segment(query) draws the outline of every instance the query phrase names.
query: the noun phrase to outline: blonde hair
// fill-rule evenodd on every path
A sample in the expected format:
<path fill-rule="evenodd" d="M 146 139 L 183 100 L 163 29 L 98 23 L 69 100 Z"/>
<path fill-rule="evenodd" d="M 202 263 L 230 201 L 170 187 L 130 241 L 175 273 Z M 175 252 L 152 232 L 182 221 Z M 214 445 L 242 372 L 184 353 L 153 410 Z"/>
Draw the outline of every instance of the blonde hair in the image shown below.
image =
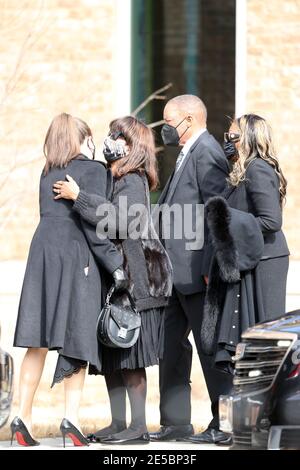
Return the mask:
<path fill-rule="evenodd" d="M 62 113 L 54 118 L 47 132 L 44 143 L 43 149 L 46 160 L 44 171 L 45 176 L 53 166 L 54 167 L 62 168 L 67 166 L 70 161 L 80 154 L 80 148 L 85 138 L 92 135 L 90 128 L 85 122 L 66 113 Z"/>
<path fill-rule="evenodd" d="M 153 133 L 150 127 L 140 120 L 131 116 L 127 116 L 112 121 L 109 126 L 111 133 L 120 132 L 123 136 L 127 144 L 130 148 L 128 155 L 116 161 L 114 165 L 114 175 L 117 179 L 130 172 L 136 172 L 145 173 L 149 183 L 150 190 L 156 189 L 158 182 L 158 177 L 157 162 L 155 150 L 155 142 Z"/>
<path fill-rule="evenodd" d="M 257 158 L 261 158 L 273 167 L 279 179 L 280 202 L 282 206 L 286 196 L 287 181 L 284 176 L 280 166 L 278 158 L 276 154 L 273 142 L 272 132 L 270 127 L 266 120 L 259 116 L 254 114 L 246 114 L 237 119 L 232 122 L 236 124 L 240 131 L 240 136 L 238 152 L 239 158 L 234 164 L 233 169 L 229 176 L 230 185 L 237 186 L 246 179 L 246 171 L 250 163 Z"/>

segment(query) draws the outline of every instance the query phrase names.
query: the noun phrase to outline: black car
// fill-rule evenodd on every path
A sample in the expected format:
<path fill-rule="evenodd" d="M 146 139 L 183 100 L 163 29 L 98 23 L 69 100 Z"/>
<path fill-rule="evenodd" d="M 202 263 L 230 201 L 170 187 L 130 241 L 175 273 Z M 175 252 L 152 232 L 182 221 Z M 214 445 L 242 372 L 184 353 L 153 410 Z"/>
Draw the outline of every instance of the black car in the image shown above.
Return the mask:
<path fill-rule="evenodd" d="M 9 417 L 12 403 L 13 391 L 13 360 L 11 356 L 6 352 L 0 348 L 0 429 L 6 423 Z"/>
<path fill-rule="evenodd" d="M 271 322 L 259 324 L 247 330 L 242 336 L 242 342 L 238 344 L 234 360 L 235 364 L 234 387 L 231 395 L 220 397 L 220 412 L 221 430 L 233 434 L 233 445 L 231 449 L 268 449 L 272 450 L 287 449 L 300 449 L 300 309 L 289 313 L 277 320 Z"/>

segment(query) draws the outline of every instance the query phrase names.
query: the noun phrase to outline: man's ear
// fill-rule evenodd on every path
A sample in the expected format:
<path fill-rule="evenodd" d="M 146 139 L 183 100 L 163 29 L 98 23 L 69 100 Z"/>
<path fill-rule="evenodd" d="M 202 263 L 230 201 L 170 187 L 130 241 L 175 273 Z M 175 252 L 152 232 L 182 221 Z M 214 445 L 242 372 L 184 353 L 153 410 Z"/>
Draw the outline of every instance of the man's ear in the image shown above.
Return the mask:
<path fill-rule="evenodd" d="M 193 123 L 193 116 L 189 115 L 186 117 L 186 119 L 188 127 L 191 127 Z"/>

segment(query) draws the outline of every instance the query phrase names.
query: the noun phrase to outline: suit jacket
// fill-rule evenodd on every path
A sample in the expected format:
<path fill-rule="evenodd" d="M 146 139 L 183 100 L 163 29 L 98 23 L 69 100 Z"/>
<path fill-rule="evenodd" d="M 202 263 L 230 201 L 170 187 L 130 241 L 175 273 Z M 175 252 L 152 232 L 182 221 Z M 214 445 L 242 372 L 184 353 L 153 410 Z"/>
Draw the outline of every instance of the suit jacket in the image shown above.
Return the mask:
<path fill-rule="evenodd" d="M 158 201 L 158 206 L 165 204 L 170 206 L 177 204 L 183 211 L 184 205 L 189 205 L 193 209 L 191 219 L 193 232 L 203 228 L 197 227 L 196 212 L 196 204 L 202 205 L 204 210 L 204 203 L 212 196 L 220 194 L 224 191 L 229 171 L 228 162 L 221 147 L 214 137 L 206 130 L 195 142 L 186 156 L 177 172 L 171 175 Z M 183 233 L 181 237 L 176 238 L 173 233 L 174 227 L 174 219 L 167 220 L 162 214 L 160 235 L 163 236 L 166 224 L 170 224 L 170 238 L 162 240 L 172 262 L 174 285 L 178 291 L 185 295 L 204 291 L 206 287 L 203 276 L 208 274 L 211 252 L 208 242 L 208 230 L 204 222 L 204 238 L 196 243 Z"/>
<path fill-rule="evenodd" d="M 230 207 L 252 214 L 255 216 L 264 238 L 264 248 L 261 259 L 266 259 L 290 255 L 285 237 L 281 229 L 282 225 L 282 209 L 280 203 L 279 183 L 277 174 L 275 172 L 273 167 L 261 158 L 257 158 L 251 162 L 246 171 L 246 179 L 237 187 L 232 187 L 225 191 L 224 195 L 228 202 Z"/>

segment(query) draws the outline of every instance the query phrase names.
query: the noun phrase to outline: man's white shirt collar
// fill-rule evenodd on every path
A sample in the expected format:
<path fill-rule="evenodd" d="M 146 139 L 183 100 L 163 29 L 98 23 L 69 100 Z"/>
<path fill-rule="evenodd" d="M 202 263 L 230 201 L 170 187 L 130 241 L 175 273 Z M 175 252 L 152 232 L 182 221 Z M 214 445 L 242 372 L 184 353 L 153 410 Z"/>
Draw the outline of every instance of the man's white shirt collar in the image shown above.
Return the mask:
<path fill-rule="evenodd" d="M 187 141 L 184 145 L 181 150 L 186 156 L 192 146 L 197 140 L 207 129 L 205 127 L 197 132 L 191 137 Z"/>
<path fill-rule="evenodd" d="M 178 171 L 186 157 L 186 156 L 193 145 L 197 140 L 197 139 L 208 129 L 205 128 L 201 129 L 197 132 L 191 137 L 187 141 L 182 148 L 180 152 L 184 154 L 184 157 L 181 162 L 177 170 Z"/>

